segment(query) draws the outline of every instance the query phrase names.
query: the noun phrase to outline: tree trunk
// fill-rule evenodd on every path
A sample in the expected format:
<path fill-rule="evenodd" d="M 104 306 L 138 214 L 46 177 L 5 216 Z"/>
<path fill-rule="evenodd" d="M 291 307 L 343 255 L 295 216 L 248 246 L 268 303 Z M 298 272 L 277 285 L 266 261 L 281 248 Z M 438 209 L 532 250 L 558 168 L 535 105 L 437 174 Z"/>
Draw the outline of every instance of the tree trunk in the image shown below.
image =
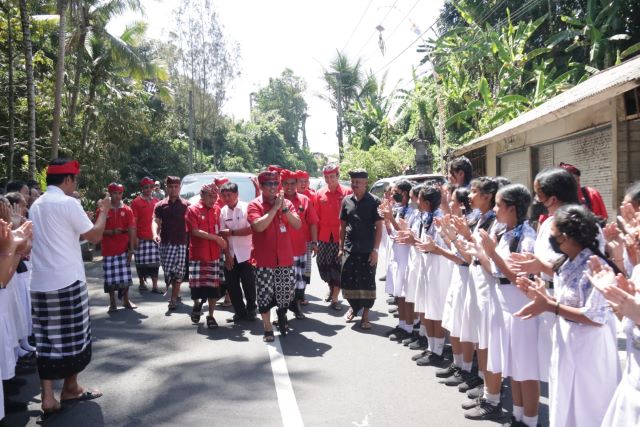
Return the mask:
<path fill-rule="evenodd" d="M 93 115 L 92 113 L 95 96 L 97 85 L 97 75 L 95 69 L 92 73 L 92 78 L 90 84 L 89 95 L 86 106 L 85 110 L 83 126 L 82 130 L 81 143 L 81 150 L 84 155 L 84 153 L 87 145 L 89 132 L 92 119 Z"/>
<path fill-rule="evenodd" d="M 51 158 L 54 159 L 58 157 L 58 152 L 60 133 L 61 114 L 62 92 L 64 84 L 64 68 L 65 50 L 66 28 L 66 18 L 67 0 L 58 0 L 59 30 L 58 51 L 56 65 L 56 76 L 54 100 L 54 105 L 51 144 Z"/>
<path fill-rule="evenodd" d="M 80 83 L 82 68 L 84 61 L 84 48 L 87 30 L 87 16 L 88 12 L 85 4 L 81 1 L 80 8 L 80 18 L 79 22 L 80 28 L 80 35 L 77 48 L 73 83 L 68 112 L 68 122 L 71 127 L 75 120 Z"/>
<path fill-rule="evenodd" d="M 6 13 L 7 13 L 8 49 L 8 93 L 9 127 L 9 136 L 8 176 L 9 182 L 14 179 L 13 165 L 14 161 L 15 124 L 15 105 L 14 94 L 15 90 L 13 72 L 13 60 L 14 56 L 13 49 L 13 29 L 11 19 L 12 21 L 12 8 L 8 6 Z"/>
<path fill-rule="evenodd" d="M 27 4 L 27 0 L 20 0 L 19 4 L 21 19 L 21 23 L 23 38 L 23 46 L 25 58 L 25 64 L 27 95 L 28 123 L 28 141 L 29 147 L 28 151 L 29 173 L 30 178 L 36 179 L 36 120 L 35 97 L 32 47 L 30 29 L 30 17 L 28 13 Z"/>

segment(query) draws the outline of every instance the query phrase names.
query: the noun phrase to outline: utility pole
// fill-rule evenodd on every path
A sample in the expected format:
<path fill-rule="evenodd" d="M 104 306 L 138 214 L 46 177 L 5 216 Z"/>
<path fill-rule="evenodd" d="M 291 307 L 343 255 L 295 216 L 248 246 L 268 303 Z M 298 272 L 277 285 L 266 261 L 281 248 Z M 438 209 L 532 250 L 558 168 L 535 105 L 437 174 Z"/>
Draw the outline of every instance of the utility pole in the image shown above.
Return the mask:
<path fill-rule="evenodd" d="M 189 90 L 189 142 L 188 165 L 188 170 L 189 174 L 193 173 L 193 148 L 194 144 L 193 137 L 193 91 Z"/>

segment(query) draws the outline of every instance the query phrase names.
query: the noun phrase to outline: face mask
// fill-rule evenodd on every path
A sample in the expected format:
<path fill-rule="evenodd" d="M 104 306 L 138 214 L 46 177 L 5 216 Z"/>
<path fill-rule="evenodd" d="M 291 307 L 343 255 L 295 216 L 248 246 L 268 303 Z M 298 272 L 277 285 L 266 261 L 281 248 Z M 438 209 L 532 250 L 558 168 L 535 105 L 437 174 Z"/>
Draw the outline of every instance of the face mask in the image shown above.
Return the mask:
<path fill-rule="evenodd" d="M 394 193 L 393 196 L 392 195 L 394 201 L 398 203 L 402 202 L 403 198 L 403 196 L 402 195 L 398 193 Z"/>
<path fill-rule="evenodd" d="M 560 249 L 560 245 L 557 240 L 555 236 L 550 236 L 549 238 L 549 242 L 551 247 L 553 251 L 559 254 L 564 254 L 562 250 Z"/>

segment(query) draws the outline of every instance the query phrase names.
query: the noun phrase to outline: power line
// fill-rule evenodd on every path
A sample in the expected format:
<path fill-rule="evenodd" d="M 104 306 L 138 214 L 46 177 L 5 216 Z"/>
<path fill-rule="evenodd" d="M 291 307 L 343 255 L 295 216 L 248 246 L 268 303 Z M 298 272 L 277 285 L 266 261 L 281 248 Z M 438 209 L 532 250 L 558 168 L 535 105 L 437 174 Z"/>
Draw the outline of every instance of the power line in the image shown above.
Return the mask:
<path fill-rule="evenodd" d="M 417 0 L 411 8 L 405 15 L 399 23 L 392 31 L 387 38 L 387 42 L 389 40 L 398 29 L 411 13 L 413 11 L 420 1 L 421 0 Z"/>
<path fill-rule="evenodd" d="M 359 57 L 363 50 L 364 50 L 376 33 L 375 29 L 371 34 L 370 36 L 360 49 L 355 57 Z M 387 13 L 383 18 L 379 25 L 383 25 L 382 24 L 386 19 L 391 12 L 395 7 L 399 0 L 395 0 L 395 1 Z"/>
<path fill-rule="evenodd" d="M 361 16 L 358 22 L 351 33 L 347 41 L 342 49 L 343 53 L 346 48 L 350 42 L 361 23 L 363 19 L 371 5 L 373 1 L 374 0 L 370 0 L 364 11 Z"/>

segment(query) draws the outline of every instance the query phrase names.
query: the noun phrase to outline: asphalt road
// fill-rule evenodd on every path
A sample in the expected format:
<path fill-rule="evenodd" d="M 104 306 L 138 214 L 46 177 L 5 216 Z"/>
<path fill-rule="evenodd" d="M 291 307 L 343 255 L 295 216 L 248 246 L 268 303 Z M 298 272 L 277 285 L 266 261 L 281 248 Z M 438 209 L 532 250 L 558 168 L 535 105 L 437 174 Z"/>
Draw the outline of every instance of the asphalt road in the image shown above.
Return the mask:
<path fill-rule="evenodd" d="M 453 388 L 438 384 L 432 367 L 418 367 L 410 359 L 414 352 L 385 338 L 382 334 L 396 322 L 387 312 L 383 282 L 378 282 L 378 298 L 371 314 L 372 330 L 362 331 L 357 324 L 345 324 L 343 317 L 347 307 L 340 312 L 333 311 L 322 301 L 326 288 L 314 267 L 312 284 L 308 289 L 307 319 L 301 320 L 290 319 L 290 333 L 270 345 L 263 343 L 261 322 L 226 323 L 233 313 L 228 309 L 217 305 L 215 315 L 220 327 L 214 330 L 207 330 L 203 320 L 195 327 L 189 319 L 190 303 L 187 284 L 183 284 L 182 303 L 177 311 L 169 313 L 164 297 L 132 288 L 132 298 L 140 308 L 135 311 L 121 309 L 114 313 L 107 314 L 108 297 L 102 291 L 102 270 L 100 261 L 86 264 L 90 297 L 94 343 L 93 361 L 80 376 L 81 385 L 100 389 L 105 395 L 97 400 L 75 404 L 44 424 L 50 426 L 160 426 L 191 425 L 270 426 L 292 425 L 321 426 L 496 426 L 500 423 L 469 421 L 463 417 L 460 403 L 467 398 Z M 5 422 L 11 426 L 37 425 L 39 421 L 40 396 L 36 374 L 30 374 L 18 397 L 29 402 L 29 412 L 8 416 Z M 545 397 L 541 406 L 541 423 L 546 426 L 548 409 Z M 508 409 L 508 390 L 506 385 L 503 391 Z"/>

